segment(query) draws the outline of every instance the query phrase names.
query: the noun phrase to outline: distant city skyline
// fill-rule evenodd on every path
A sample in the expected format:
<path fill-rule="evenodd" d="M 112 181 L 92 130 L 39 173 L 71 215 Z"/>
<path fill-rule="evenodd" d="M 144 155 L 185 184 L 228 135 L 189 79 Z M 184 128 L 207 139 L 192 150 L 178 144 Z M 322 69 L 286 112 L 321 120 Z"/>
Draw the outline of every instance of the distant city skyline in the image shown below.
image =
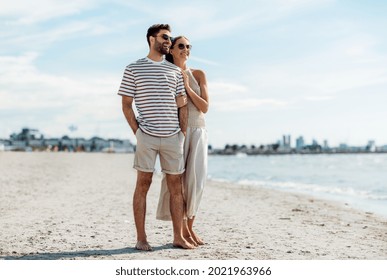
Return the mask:
<path fill-rule="evenodd" d="M 349 143 L 342 142 L 335 146 L 330 145 L 328 139 L 325 139 L 321 142 L 315 139 L 309 142 L 305 141 L 304 137 L 301 135 L 297 137 L 293 137 L 292 135 L 283 135 L 272 142 L 262 143 L 254 143 L 250 144 L 242 143 L 234 143 L 228 142 L 221 146 L 217 146 L 210 143 L 207 144 L 211 146 L 216 149 L 220 149 L 224 147 L 230 145 L 245 146 L 251 146 L 270 145 L 277 144 L 283 147 L 292 148 L 301 148 L 307 146 L 314 146 L 319 145 L 323 148 L 335 148 L 344 146 L 351 147 L 363 147 L 367 146 L 380 147 L 384 146 L 387 147 L 387 143 L 381 143 L 377 144 L 374 140 L 369 140 L 368 142 L 361 145 L 352 145 Z M 19 130 L 16 130 L 11 134 L 7 137 L 0 137 L 0 140 L 10 140 L 15 137 L 19 137 L 26 132 L 34 138 L 32 139 L 60 139 L 64 138 L 79 139 L 93 138 L 97 137 L 103 138 L 106 140 L 110 139 L 121 140 L 128 140 L 135 145 L 136 144 L 136 140 L 133 141 L 128 138 L 122 138 L 112 137 L 108 138 L 97 135 L 93 135 L 90 137 L 75 136 L 71 133 L 63 133 L 62 135 L 52 136 L 47 136 L 38 129 L 34 128 L 23 127 Z M 76 127 L 73 125 L 69 127 L 69 131 L 72 132 L 76 130 Z"/>
<path fill-rule="evenodd" d="M 386 111 L 387 100 L 387 1 L 299 0 L 295 1 L 279 0 L 267 1 L 259 0 L 210 2 L 202 0 L 192 2 L 170 1 L 163 3 L 156 1 L 92 0 L 70 1 L 14 1 L 6 0 L 1 3 L 0 19 L 0 138 L 5 138 L 24 127 L 35 128 L 47 137 L 60 137 L 64 135 L 87 138 L 94 137 L 128 139 L 135 143 L 135 138 L 122 114 L 120 98 L 117 93 L 125 65 L 147 55 L 148 47 L 145 37 L 147 28 L 154 23 L 171 23 L 173 35 L 186 34 L 193 46 L 189 66 L 206 71 L 209 86 L 210 108 L 206 115 L 209 143 L 215 147 L 223 147 L 227 144 L 252 145 L 274 143 L 282 139 L 282 135 L 291 135 L 292 147 L 299 136 L 303 136 L 305 143 L 328 141 L 329 146 L 339 146 L 342 142 L 352 146 L 365 146 L 371 139 L 378 146 L 387 144 Z"/>
<path fill-rule="evenodd" d="M 120 153 L 134 153 L 136 144 L 127 139 L 120 139 L 112 138 L 106 139 L 96 136 L 89 139 L 82 138 L 65 135 L 61 137 L 47 138 L 37 129 L 23 128 L 19 133 L 14 133 L 7 139 L 0 139 L 0 151 L 20 151 L 73 152 L 97 152 Z M 312 143 L 306 143 L 301 135 L 296 140 L 296 145 L 292 147 L 290 135 L 283 135 L 282 140 L 279 140 L 275 143 L 251 145 L 226 144 L 224 147 L 215 147 L 210 144 L 208 146 L 208 153 L 211 155 L 236 155 L 240 154 L 253 155 L 273 155 L 306 154 L 334 154 L 387 153 L 387 145 L 376 146 L 374 141 L 369 141 L 365 146 L 352 146 L 342 142 L 338 147 L 330 147 L 325 139 L 322 146 L 317 140 L 313 140 Z M 70 130 L 76 129 L 71 127 Z"/>

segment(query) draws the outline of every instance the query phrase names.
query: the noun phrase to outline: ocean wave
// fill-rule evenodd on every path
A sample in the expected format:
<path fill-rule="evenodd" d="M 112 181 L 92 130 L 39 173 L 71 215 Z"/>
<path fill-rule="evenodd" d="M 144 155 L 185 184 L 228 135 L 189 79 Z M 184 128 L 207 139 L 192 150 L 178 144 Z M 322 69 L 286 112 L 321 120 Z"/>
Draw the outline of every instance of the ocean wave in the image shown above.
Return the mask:
<path fill-rule="evenodd" d="M 361 190 L 357 190 L 353 188 L 347 187 L 327 186 L 315 184 L 310 184 L 297 182 L 293 182 L 289 181 L 285 182 L 260 181 L 256 180 L 238 180 L 237 184 L 241 185 L 245 185 L 276 189 L 303 192 L 322 194 L 326 194 L 344 196 L 356 197 L 364 199 L 379 200 L 387 200 L 387 195 L 380 195 L 367 191 Z M 225 179 L 221 181 L 226 181 Z"/>

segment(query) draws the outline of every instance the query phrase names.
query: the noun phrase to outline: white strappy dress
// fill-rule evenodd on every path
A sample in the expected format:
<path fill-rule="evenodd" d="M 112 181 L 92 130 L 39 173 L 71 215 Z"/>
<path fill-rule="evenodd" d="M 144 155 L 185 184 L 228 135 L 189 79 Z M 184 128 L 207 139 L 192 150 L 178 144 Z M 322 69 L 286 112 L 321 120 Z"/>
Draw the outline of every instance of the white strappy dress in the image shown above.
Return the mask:
<path fill-rule="evenodd" d="M 207 176 L 207 164 L 208 144 L 207 131 L 205 125 L 204 113 L 198 110 L 196 106 L 192 102 L 190 98 L 188 98 L 188 121 L 187 132 L 184 145 L 185 173 L 183 175 L 183 184 L 184 186 L 183 193 L 185 204 L 186 213 L 184 214 L 190 219 L 197 214 Z M 157 219 L 162 220 L 171 220 L 170 207 L 170 194 L 167 186 L 165 174 L 162 181 L 158 206 L 156 216 Z M 186 72 L 189 78 L 189 84 L 191 88 L 197 95 L 201 96 L 200 87 L 189 68 Z"/>

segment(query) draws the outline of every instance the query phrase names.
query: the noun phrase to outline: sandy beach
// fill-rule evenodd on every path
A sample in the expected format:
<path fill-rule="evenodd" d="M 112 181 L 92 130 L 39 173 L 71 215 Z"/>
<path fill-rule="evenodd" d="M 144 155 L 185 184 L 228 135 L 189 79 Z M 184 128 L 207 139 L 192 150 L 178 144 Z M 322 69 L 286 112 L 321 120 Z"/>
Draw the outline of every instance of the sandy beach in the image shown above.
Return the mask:
<path fill-rule="evenodd" d="M 354 209 L 347 205 L 318 199 L 302 195 L 237 185 L 208 181 L 199 213 L 197 217 L 196 229 L 207 244 L 192 251 L 172 248 L 172 223 L 155 219 L 161 176 L 155 174 L 148 197 L 147 214 L 146 218 L 148 239 L 154 250 L 150 252 L 141 252 L 133 249 L 136 240 L 132 209 L 132 197 L 137 173 L 132 168 L 133 154 L 41 153 L 1 152 L 0 160 L 0 259 L 153 259 L 226 260 L 230 259 L 247 260 L 253 259 L 276 260 L 345 260 L 350 259 L 387 260 L 387 219 L 374 214 Z"/>

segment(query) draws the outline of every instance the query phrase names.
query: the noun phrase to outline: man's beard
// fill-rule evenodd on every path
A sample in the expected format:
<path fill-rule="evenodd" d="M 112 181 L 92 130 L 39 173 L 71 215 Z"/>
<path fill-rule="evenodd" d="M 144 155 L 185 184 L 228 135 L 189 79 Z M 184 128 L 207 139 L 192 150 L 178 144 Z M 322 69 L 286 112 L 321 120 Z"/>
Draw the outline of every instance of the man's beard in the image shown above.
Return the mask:
<path fill-rule="evenodd" d="M 156 41 L 155 46 L 154 45 L 155 50 L 164 55 L 169 53 L 169 48 L 164 48 L 162 43 L 160 43 Z"/>

